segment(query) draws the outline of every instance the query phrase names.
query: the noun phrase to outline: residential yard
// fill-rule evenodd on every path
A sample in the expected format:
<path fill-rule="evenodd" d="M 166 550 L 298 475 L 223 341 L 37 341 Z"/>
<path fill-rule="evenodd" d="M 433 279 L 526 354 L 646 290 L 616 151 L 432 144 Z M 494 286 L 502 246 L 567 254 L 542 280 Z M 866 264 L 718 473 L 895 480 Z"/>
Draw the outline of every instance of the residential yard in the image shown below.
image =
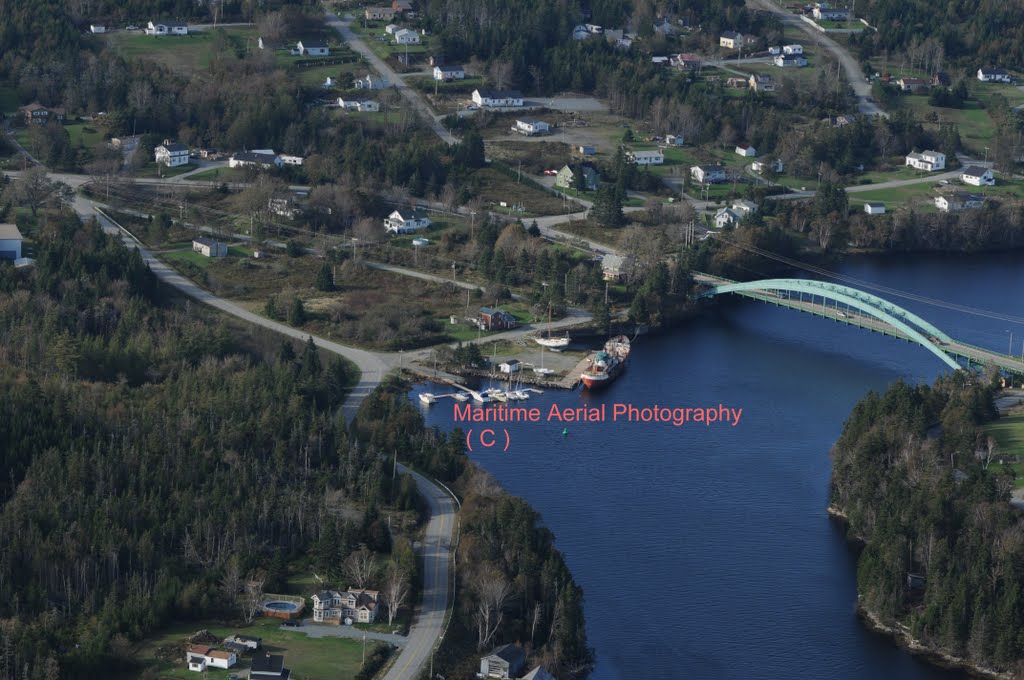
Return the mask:
<path fill-rule="evenodd" d="M 65 130 L 69 135 L 72 146 L 82 146 L 90 148 L 103 141 L 106 130 L 101 126 L 99 126 L 94 123 L 77 123 L 64 126 Z"/>
<path fill-rule="evenodd" d="M 523 205 L 524 211 L 515 215 L 528 218 L 534 216 L 560 214 L 580 208 L 565 205 L 563 199 L 543 189 L 534 186 L 534 181 L 524 174 L 523 180 L 518 182 L 514 178 L 492 167 L 479 169 L 473 174 L 471 182 L 475 182 L 479 197 L 486 203 L 490 204 L 497 210 L 501 210 L 501 203 L 504 202 L 509 206 Z"/>
<path fill-rule="evenodd" d="M 135 652 L 142 663 L 150 663 L 162 677 L 190 680 L 198 676 L 195 672 L 189 671 L 185 663 L 185 650 L 189 636 L 203 628 L 222 639 L 236 632 L 262 638 L 264 649 L 271 653 L 285 655 L 285 666 L 291 670 L 294 680 L 320 680 L 327 678 L 346 680 L 354 678 L 360 669 L 363 652 L 363 640 L 327 637 L 310 639 L 300 628 L 290 629 L 281 628 L 279 620 L 257 619 L 253 625 L 246 627 L 235 627 L 206 623 L 175 624 L 158 636 L 141 643 Z M 231 670 L 209 670 L 208 676 L 226 680 L 230 674 L 244 672 L 250 667 L 251 656 L 245 654 Z M 367 654 L 386 643 L 366 641 Z"/>
<path fill-rule="evenodd" d="M 324 89 L 325 94 L 335 96 L 339 91 L 351 86 L 354 79 L 364 74 L 367 69 L 361 60 L 354 60 L 346 63 L 305 66 L 293 66 L 304 86 L 315 87 L 322 86 L 327 77 L 331 77 L 338 86 L 333 89 Z"/>
<path fill-rule="evenodd" d="M 247 181 L 248 177 L 244 168 L 236 168 L 224 167 L 222 168 L 214 168 L 197 173 L 188 177 L 183 181 L 196 182 L 240 182 Z M 191 165 L 191 169 L 195 169 Z"/>
<path fill-rule="evenodd" d="M 256 48 L 258 30 L 254 27 L 227 27 L 209 31 L 191 32 L 186 36 L 147 36 L 141 31 L 117 31 L 105 34 L 103 38 L 123 57 L 128 60 L 147 59 L 158 62 L 180 72 L 189 73 L 207 69 L 217 53 L 230 53 L 241 56 Z"/>
<path fill-rule="evenodd" d="M 1002 466 L 1012 469 L 1015 474 L 1015 486 L 1019 488 L 1024 487 L 1024 411 L 1017 410 L 983 426 L 983 432 L 995 438 L 998 446 L 997 461 L 1000 456 L 1016 456 L 1018 462 L 1012 463 L 1007 463 Z"/>
<path fill-rule="evenodd" d="M 159 177 L 166 178 L 173 177 L 196 170 L 198 166 L 191 164 L 191 163 L 175 167 L 168 167 L 150 160 L 135 173 L 139 177 Z"/>
<path fill-rule="evenodd" d="M 421 45 L 396 45 L 393 35 L 386 33 L 385 26 L 393 22 L 375 21 L 355 22 L 351 24 L 351 29 L 362 37 L 371 50 L 381 58 L 388 61 L 392 56 L 405 53 L 412 55 L 427 55 L 433 50 L 432 35 L 420 35 Z M 418 32 L 418 28 L 405 22 L 396 17 L 394 22 L 404 28 L 409 28 Z"/>
<path fill-rule="evenodd" d="M 924 208 L 933 207 L 933 199 L 936 194 L 934 183 L 922 183 L 907 186 L 869 191 L 850 193 L 849 200 L 851 204 L 869 202 L 885 202 L 888 208 L 898 205 L 911 205 Z"/>

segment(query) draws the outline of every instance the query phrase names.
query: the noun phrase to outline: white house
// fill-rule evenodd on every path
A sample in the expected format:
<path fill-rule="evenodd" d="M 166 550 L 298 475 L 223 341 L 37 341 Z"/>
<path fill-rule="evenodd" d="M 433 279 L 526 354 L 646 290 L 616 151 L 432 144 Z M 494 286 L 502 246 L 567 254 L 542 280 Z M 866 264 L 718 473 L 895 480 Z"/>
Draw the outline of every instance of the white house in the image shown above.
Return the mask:
<path fill-rule="evenodd" d="M 465 79 L 465 73 L 464 68 L 460 65 L 447 65 L 443 66 L 435 66 L 433 72 L 433 79 L 440 81 L 447 81 Z"/>
<path fill-rule="evenodd" d="M 720 47 L 731 49 L 737 49 L 743 45 L 744 41 L 744 36 L 740 33 L 732 31 L 724 31 L 720 37 Z"/>
<path fill-rule="evenodd" d="M 304 158 L 299 156 L 285 154 L 281 154 L 277 157 L 283 165 L 298 166 L 302 166 L 304 163 Z"/>
<path fill-rule="evenodd" d="M 654 150 L 639 150 L 629 151 L 625 154 L 628 160 L 638 165 L 659 165 L 664 163 L 664 152 L 659 148 Z"/>
<path fill-rule="evenodd" d="M 989 67 L 987 68 L 979 68 L 977 75 L 977 80 L 984 82 L 997 82 L 1010 83 L 1011 79 L 1010 74 L 1004 69 L 1000 67 Z"/>
<path fill-rule="evenodd" d="M 216 650 L 204 645 L 189 645 L 185 656 L 190 670 L 203 673 L 207 667 L 227 669 L 237 664 L 237 655 L 233 652 L 222 650 Z"/>
<path fill-rule="evenodd" d="M 322 591 L 313 595 L 313 618 L 316 623 L 374 623 L 377 617 L 379 592 L 365 589 L 351 589 L 345 592 L 331 591 Z"/>
<path fill-rule="evenodd" d="M 864 205 L 864 209 L 866 214 L 873 215 L 885 214 L 886 211 L 885 204 L 881 202 L 866 202 Z"/>
<path fill-rule="evenodd" d="M 944 169 L 946 160 L 943 153 L 931 150 L 926 150 L 919 153 L 915 152 L 907 155 L 905 161 L 905 165 L 930 172 Z"/>
<path fill-rule="evenodd" d="M 956 212 L 964 209 L 977 208 L 982 207 L 985 199 L 983 195 L 963 192 L 955 192 L 950 194 L 943 194 L 935 197 L 934 201 L 937 208 L 944 212 Z"/>
<path fill-rule="evenodd" d="M 731 206 L 732 210 L 742 216 L 745 216 L 757 212 L 759 208 L 758 204 L 752 201 L 745 199 L 735 199 Z"/>
<path fill-rule="evenodd" d="M 298 41 L 297 46 L 298 54 L 305 56 L 329 56 L 329 48 L 326 42 L 321 40 L 308 39 Z"/>
<path fill-rule="evenodd" d="M 991 169 L 978 166 L 969 166 L 961 171 L 960 179 L 963 183 L 975 186 L 991 186 L 995 185 L 994 177 Z"/>
<path fill-rule="evenodd" d="M 848 21 L 850 17 L 850 11 L 847 9 L 830 7 L 827 2 L 815 3 L 813 11 L 814 18 L 819 21 Z"/>
<path fill-rule="evenodd" d="M 105 25 L 99 24 L 91 24 L 89 28 L 91 33 L 96 34 L 101 34 L 106 32 Z"/>
<path fill-rule="evenodd" d="M 510 359 L 510 360 L 500 363 L 498 368 L 501 373 L 511 374 L 521 371 L 521 364 L 519 360 L 515 359 Z"/>
<path fill-rule="evenodd" d="M 782 159 L 775 159 L 770 161 L 754 161 L 751 165 L 751 169 L 755 172 L 760 174 L 770 167 L 777 173 L 782 173 L 784 166 Z"/>
<path fill-rule="evenodd" d="M 420 36 L 416 31 L 408 29 L 401 29 L 392 34 L 394 35 L 395 43 L 401 45 L 416 45 L 420 44 Z"/>
<path fill-rule="evenodd" d="M 498 678 L 504 680 L 518 678 L 520 672 L 525 665 L 525 655 L 521 647 L 511 644 L 507 644 L 496 648 L 487 656 L 481 657 L 479 677 L 486 678 Z"/>
<path fill-rule="evenodd" d="M 175 167 L 189 164 L 189 147 L 180 143 L 173 143 L 169 140 L 164 139 L 164 143 L 154 148 L 155 162 L 159 164 L 163 164 L 169 167 Z"/>
<path fill-rule="evenodd" d="M 531 118 L 521 118 L 516 120 L 515 131 L 528 136 L 546 134 L 550 132 L 550 124 L 542 120 Z"/>
<path fill-rule="evenodd" d="M 354 89 L 386 89 L 389 85 L 389 81 L 386 79 L 372 76 L 368 74 L 364 77 L 354 81 Z"/>
<path fill-rule="evenodd" d="M 764 74 L 756 74 L 751 74 L 751 75 L 748 81 L 750 88 L 757 92 L 771 92 L 775 91 L 775 84 L 774 80 L 770 75 Z"/>
<path fill-rule="evenodd" d="M 472 95 L 472 99 L 477 106 L 498 107 L 519 107 L 523 106 L 523 101 L 522 94 L 516 90 L 503 90 L 475 89 Z"/>
<path fill-rule="evenodd" d="M 229 167 L 233 168 L 249 166 L 261 168 L 282 167 L 284 163 L 277 155 L 273 153 L 257 152 L 239 152 L 233 155 L 229 159 Z"/>
<path fill-rule="evenodd" d="M 17 260 L 22 258 L 22 249 L 23 237 L 16 225 L 8 223 L 0 223 L 0 260 Z"/>
<path fill-rule="evenodd" d="M 401 209 L 393 211 L 383 222 L 387 232 L 398 234 L 414 233 L 420 229 L 430 226 L 431 222 L 424 211 L 419 209 L 410 210 L 408 209 Z"/>
<path fill-rule="evenodd" d="M 225 257 L 228 250 L 226 244 L 222 243 L 210 238 L 203 237 L 194 239 L 192 243 L 193 251 L 201 254 L 207 257 Z"/>
<path fill-rule="evenodd" d="M 385 28 L 385 32 L 390 35 L 395 35 L 393 34 L 402 28 L 402 27 L 396 24 L 388 24 Z"/>
<path fill-rule="evenodd" d="M 804 67 L 808 65 L 807 59 L 801 55 L 778 55 L 773 58 L 773 62 L 775 66 L 783 68 L 800 67 Z"/>
<path fill-rule="evenodd" d="M 782 48 L 782 54 L 787 55 L 803 55 L 803 46 L 799 44 L 783 45 Z"/>
<path fill-rule="evenodd" d="M 363 112 L 380 112 L 380 106 L 378 102 L 371 100 L 357 100 L 338 98 L 338 106 L 347 110 Z"/>
<path fill-rule="evenodd" d="M 735 153 L 743 157 L 756 157 L 756 149 L 750 145 L 742 144 L 735 147 Z"/>
<path fill-rule="evenodd" d="M 691 167 L 691 177 L 696 181 L 703 184 L 710 184 L 726 182 L 726 174 L 725 169 L 721 166 L 714 166 L 706 165 L 704 166 L 695 166 Z"/>
<path fill-rule="evenodd" d="M 670 134 L 666 135 L 665 140 L 665 144 L 672 146 L 684 146 L 684 135 L 681 133 L 677 133 L 675 134 Z"/>
<path fill-rule="evenodd" d="M 160 36 L 173 35 L 188 35 L 188 23 L 167 21 L 165 22 L 156 22 L 150 21 L 145 31 L 146 35 Z"/>
<path fill-rule="evenodd" d="M 714 220 L 716 228 L 721 229 L 729 225 L 736 226 L 742 219 L 742 215 L 738 213 L 730 208 L 722 208 L 715 215 Z"/>

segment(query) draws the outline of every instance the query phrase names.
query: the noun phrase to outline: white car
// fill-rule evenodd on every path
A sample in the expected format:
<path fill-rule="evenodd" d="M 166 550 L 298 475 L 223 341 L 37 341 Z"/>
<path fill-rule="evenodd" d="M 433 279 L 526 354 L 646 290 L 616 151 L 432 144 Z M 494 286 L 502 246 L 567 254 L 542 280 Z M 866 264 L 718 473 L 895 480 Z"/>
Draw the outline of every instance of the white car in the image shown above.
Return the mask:
<path fill-rule="evenodd" d="M 127 26 L 125 30 L 130 30 L 128 31 L 136 30 L 140 30 L 138 26 L 130 25 L 132 26 Z"/>
<path fill-rule="evenodd" d="M 470 104 L 465 107 L 465 110 L 472 111 L 474 111 L 479 110 L 479 106 L 478 106 L 474 104 Z"/>

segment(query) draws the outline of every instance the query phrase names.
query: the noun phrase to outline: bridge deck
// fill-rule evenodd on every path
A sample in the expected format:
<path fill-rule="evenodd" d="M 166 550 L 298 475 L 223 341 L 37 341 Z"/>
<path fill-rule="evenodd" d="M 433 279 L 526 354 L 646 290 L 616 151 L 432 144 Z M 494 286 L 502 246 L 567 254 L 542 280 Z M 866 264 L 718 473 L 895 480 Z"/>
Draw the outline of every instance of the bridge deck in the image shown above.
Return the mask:
<path fill-rule="evenodd" d="M 785 291 L 781 292 L 770 290 L 755 290 L 751 291 L 733 291 L 733 293 L 782 307 L 786 307 L 849 325 L 884 334 L 912 342 L 914 340 L 901 331 L 880 320 L 852 309 L 837 305 L 820 296 L 808 300 L 807 296 L 792 298 Z M 934 343 L 941 351 L 955 359 L 981 365 L 994 365 L 1004 370 L 1024 373 L 1024 362 L 1021 358 L 974 346 L 954 339 L 952 342 L 941 342 L 936 339 Z M 711 287 L 735 283 L 729 280 L 704 274 L 695 274 L 694 279 Z"/>

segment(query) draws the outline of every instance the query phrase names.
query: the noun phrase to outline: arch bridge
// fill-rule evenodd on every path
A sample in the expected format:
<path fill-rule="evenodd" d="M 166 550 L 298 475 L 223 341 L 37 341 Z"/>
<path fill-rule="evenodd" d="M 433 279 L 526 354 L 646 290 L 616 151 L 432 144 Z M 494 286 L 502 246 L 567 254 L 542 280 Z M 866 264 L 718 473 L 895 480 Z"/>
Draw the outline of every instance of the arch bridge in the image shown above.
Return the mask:
<path fill-rule="evenodd" d="M 968 365 L 994 365 L 1001 369 L 1024 374 L 1024 356 L 1019 358 L 966 344 L 953 338 L 923 318 L 889 301 L 862 290 L 825 281 L 785 278 L 740 282 L 695 272 L 694 280 L 707 286 L 700 297 L 710 297 L 731 293 L 806 312 L 839 322 L 892 336 L 916 343 L 930 352 L 952 369 L 963 368 L 958 361 L 964 361 Z"/>

